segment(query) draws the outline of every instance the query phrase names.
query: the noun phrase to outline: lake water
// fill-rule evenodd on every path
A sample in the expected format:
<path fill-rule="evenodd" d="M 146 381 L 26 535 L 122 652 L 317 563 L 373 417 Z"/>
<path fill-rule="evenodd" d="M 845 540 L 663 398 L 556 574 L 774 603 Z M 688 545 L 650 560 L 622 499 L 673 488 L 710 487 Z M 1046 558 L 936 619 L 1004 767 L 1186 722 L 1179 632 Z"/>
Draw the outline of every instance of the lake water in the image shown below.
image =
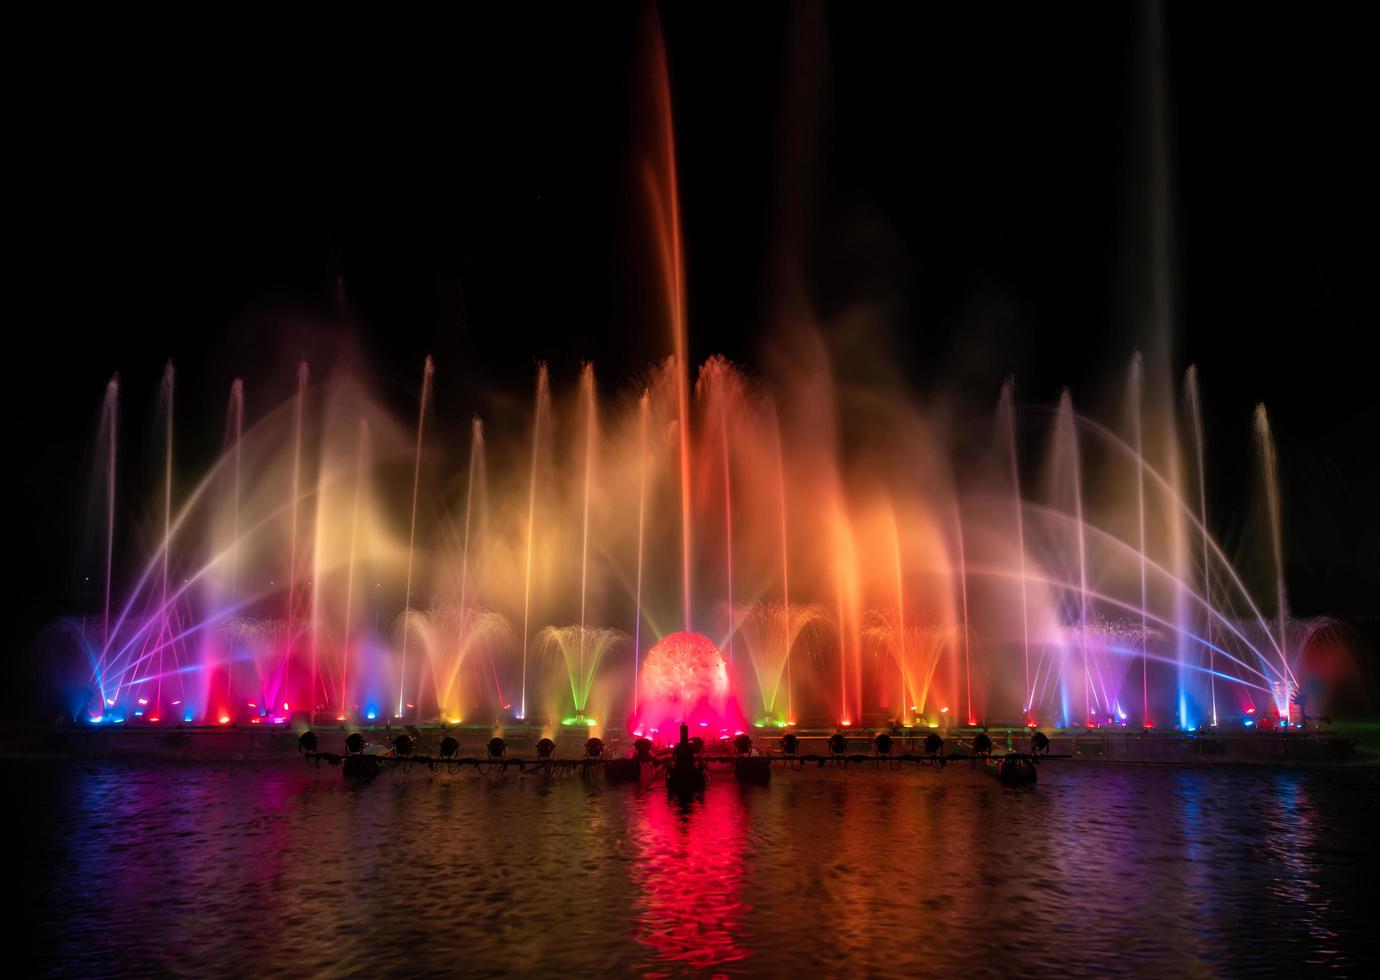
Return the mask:
<path fill-rule="evenodd" d="M 1373 831 L 1380 811 L 1380 772 L 1373 770 L 1276 771 L 1233 767 L 1176 768 L 1051 762 L 1035 787 L 1005 788 L 983 772 L 952 765 L 947 771 L 779 770 L 769 787 L 740 787 L 728 776 L 713 782 L 702 800 L 683 807 L 665 794 L 570 776 L 386 774 L 370 785 L 346 785 L 337 769 L 308 770 L 297 760 L 275 764 L 12 763 L 12 790 L 38 824 L 7 838 L 25 906 L 20 918 L 37 971 L 72 975 L 301 976 L 551 976 L 776 975 L 825 976 L 1069 974 L 1183 976 L 1364 971 L 1377 954 Z"/>

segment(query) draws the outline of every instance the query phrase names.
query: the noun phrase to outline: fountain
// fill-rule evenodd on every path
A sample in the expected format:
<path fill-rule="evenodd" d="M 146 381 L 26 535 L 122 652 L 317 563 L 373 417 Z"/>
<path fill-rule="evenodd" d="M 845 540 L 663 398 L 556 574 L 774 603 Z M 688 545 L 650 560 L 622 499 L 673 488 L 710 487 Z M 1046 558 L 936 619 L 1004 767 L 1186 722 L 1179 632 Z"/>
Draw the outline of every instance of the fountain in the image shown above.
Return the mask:
<path fill-rule="evenodd" d="M 1001 725 L 1076 729 L 1288 726 L 1310 644 L 1337 633 L 1290 619 L 1284 581 L 1278 459 L 1263 405 L 1253 419 L 1265 487 L 1275 589 L 1268 618 L 1209 526 L 1199 373 L 1189 367 L 1178 413 L 1166 357 L 1134 353 L 1125 389 L 1128 435 L 1077 409 L 1067 389 L 1054 409 L 1017 405 L 1014 378 L 992 379 L 997 401 L 987 471 L 963 471 L 941 409 L 920 410 L 882 383 L 864 399 L 838 393 L 846 367 L 821 354 L 807 367 L 756 374 L 719 356 L 691 360 L 669 84 L 663 52 L 651 44 L 654 128 L 643 175 L 669 352 L 638 377 L 597 390 L 593 363 L 569 386 L 538 364 L 530 413 L 506 398 L 488 399 L 507 424 L 488 430 L 531 437 L 490 443 L 476 414 L 466 457 L 429 433 L 439 366 L 424 358 L 418 403 L 401 417 L 377 401 L 359 374 L 296 367 L 296 388 L 284 404 L 247 411 L 244 380 L 233 382 L 220 456 L 201 474 L 176 473 L 172 362 L 160 386 L 162 480 L 141 494 L 126 474 L 116 497 L 116 438 L 122 391 L 117 377 L 105 389 L 100 425 L 105 577 L 101 606 L 78 628 L 80 672 L 64 707 L 79 724 L 274 726 L 304 714 L 309 724 L 443 724 L 669 738 L 682 722 L 722 739 L 754 727 L 826 730 L 885 726 L 916 730 Z M 157 509 L 161 531 L 116 558 L 118 513 Z"/>

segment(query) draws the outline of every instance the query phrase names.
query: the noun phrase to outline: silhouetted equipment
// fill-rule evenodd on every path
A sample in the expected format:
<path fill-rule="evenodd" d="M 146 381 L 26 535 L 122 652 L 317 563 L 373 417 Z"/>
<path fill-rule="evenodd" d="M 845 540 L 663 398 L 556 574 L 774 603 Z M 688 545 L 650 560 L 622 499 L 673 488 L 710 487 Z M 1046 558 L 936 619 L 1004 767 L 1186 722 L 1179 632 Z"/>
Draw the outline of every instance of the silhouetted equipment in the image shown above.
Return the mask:
<path fill-rule="evenodd" d="M 349 753 L 356 755 L 360 754 L 364 751 L 365 745 L 365 740 L 362 734 L 357 732 L 349 735 L 346 740 L 346 746 Z"/>
<path fill-rule="evenodd" d="M 707 782 L 705 767 L 697 761 L 697 757 L 702 747 L 702 740 L 698 738 L 692 739 L 688 737 L 688 728 L 683 722 L 680 727 L 679 743 L 674 748 L 672 765 L 667 773 L 666 782 L 668 791 L 686 796 L 703 791 Z"/>
<path fill-rule="evenodd" d="M 926 737 L 924 741 L 924 749 L 926 753 L 932 756 L 942 754 L 944 746 L 943 740 L 938 734 L 931 732 Z"/>
<path fill-rule="evenodd" d="M 651 761 L 651 755 L 653 744 L 651 740 L 644 737 L 637 739 L 634 745 L 634 754 L 637 759 L 641 761 Z"/>
<path fill-rule="evenodd" d="M 309 730 L 302 733 L 298 741 L 299 751 L 303 753 L 312 753 L 317 751 L 318 747 L 318 738 L 314 732 Z"/>
<path fill-rule="evenodd" d="M 399 756 L 405 757 L 411 754 L 413 746 L 413 739 L 410 734 L 402 733 L 394 738 L 393 743 L 394 753 Z"/>
<path fill-rule="evenodd" d="M 590 737 L 585 744 L 585 751 L 588 758 L 594 759 L 602 757 L 604 749 L 604 743 L 599 737 Z"/>
<path fill-rule="evenodd" d="M 1037 730 L 1031 736 L 1030 741 L 1031 753 L 1035 755 L 1046 754 L 1050 751 L 1050 740 L 1044 733 Z"/>
<path fill-rule="evenodd" d="M 1001 759 L 998 765 L 998 777 L 1003 784 L 1011 785 L 1026 784 L 1035 782 L 1037 778 L 1036 764 L 1031 757 L 1020 755 L 1007 755 Z"/>
<path fill-rule="evenodd" d="M 536 743 L 536 750 L 538 758 L 544 760 L 548 760 L 552 758 L 555 750 L 555 744 L 553 740 L 548 737 L 544 737 Z"/>
<path fill-rule="evenodd" d="M 876 752 L 879 756 L 890 756 L 892 751 L 893 743 L 892 737 L 886 733 L 879 733 L 874 740 L 874 744 Z"/>
<path fill-rule="evenodd" d="M 980 756 L 986 756 L 991 754 L 993 746 L 991 739 L 986 733 L 980 733 L 973 739 L 973 749 L 974 753 Z"/>
<path fill-rule="evenodd" d="M 733 740 L 733 745 L 735 753 L 740 756 L 747 756 L 751 754 L 752 746 L 752 739 L 745 733 L 739 733 Z"/>
<path fill-rule="evenodd" d="M 459 747 L 459 742 L 455 737 L 448 735 L 440 742 L 440 751 L 443 758 L 451 759 L 458 753 Z"/>
<path fill-rule="evenodd" d="M 836 733 L 831 735 L 828 741 L 829 749 L 832 755 L 840 756 L 845 754 L 847 749 L 847 738 L 841 733 Z"/>
<path fill-rule="evenodd" d="M 696 736 L 689 739 L 689 743 L 692 747 L 695 755 L 699 755 L 703 753 L 704 742 L 703 738 Z"/>
<path fill-rule="evenodd" d="M 780 742 L 783 753 L 789 756 L 795 756 L 798 750 L 799 741 L 797 736 L 793 733 L 788 732 L 781 737 Z"/>
<path fill-rule="evenodd" d="M 371 780 L 377 776 L 380 770 L 380 761 L 377 757 L 360 754 L 355 754 L 345 758 L 343 768 L 343 774 L 346 778 L 367 781 Z"/>
<path fill-rule="evenodd" d="M 493 760 L 503 759 L 506 751 L 506 742 L 501 737 L 495 736 L 487 742 L 487 749 L 488 757 Z"/>

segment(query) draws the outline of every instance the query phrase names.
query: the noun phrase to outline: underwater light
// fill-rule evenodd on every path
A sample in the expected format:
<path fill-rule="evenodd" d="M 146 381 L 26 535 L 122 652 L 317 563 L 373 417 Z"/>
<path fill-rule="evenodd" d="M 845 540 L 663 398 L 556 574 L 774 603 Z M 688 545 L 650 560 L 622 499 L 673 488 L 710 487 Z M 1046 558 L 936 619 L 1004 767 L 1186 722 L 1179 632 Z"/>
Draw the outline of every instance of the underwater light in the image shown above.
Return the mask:
<path fill-rule="evenodd" d="M 1248 706 L 1245 710 L 1246 715 L 1254 715 L 1257 709 L 1253 706 Z"/>
<path fill-rule="evenodd" d="M 192 711 L 189 710 L 184 713 L 183 718 L 183 723 L 190 723 L 194 720 L 194 715 Z"/>
<path fill-rule="evenodd" d="M 371 721 L 377 719 L 377 712 L 373 709 L 369 709 L 366 713 L 366 719 Z"/>
<path fill-rule="evenodd" d="M 228 715 L 221 715 L 218 720 L 220 725 L 224 725 L 229 723 L 231 719 Z"/>
<path fill-rule="evenodd" d="M 142 710 L 135 710 L 133 713 L 134 717 L 142 717 L 144 713 Z"/>
<path fill-rule="evenodd" d="M 950 710 L 948 706 L 941 708 L 941 714 L 948 714 Z"/>
<path fill-rule="evenodd" d="M 98 724 L 103 723 L 104 717 L 99 715 L 90 718 L 90 724 Z"/>
<path fill-rule="evenodd" d="M 114 699 L 106 699 L 105 704 L 112 707 L 116 704 Z"/>
<path fill-rule="evenodd" d="M 148 701 L 147 698 L 140 697 L 137 701 L 140 706 L 147 705 Z"/>
<path fill-rule="evenodd" d="M 150 716 L 147 720 L 151 723 L 157 723 L 161 720 L 160 716 Z"/>
<path fill-rule="evenodd" d="M 343 722 L 347 720 L 347 716 L 344 714 L 339 714 L 335 717 L 337 721 Z"/>
<path fill-rule="evenodd" d="M 852 721 L 847 719 L 843 719 L 839 724 L 843 727 L 851 727 Z"/>
<path fill-rule="evenodd" d="M 1248 718 L 1244 722 L 1245 727 L 1253 727 L 1255 723 L 1253 720 Z"/>

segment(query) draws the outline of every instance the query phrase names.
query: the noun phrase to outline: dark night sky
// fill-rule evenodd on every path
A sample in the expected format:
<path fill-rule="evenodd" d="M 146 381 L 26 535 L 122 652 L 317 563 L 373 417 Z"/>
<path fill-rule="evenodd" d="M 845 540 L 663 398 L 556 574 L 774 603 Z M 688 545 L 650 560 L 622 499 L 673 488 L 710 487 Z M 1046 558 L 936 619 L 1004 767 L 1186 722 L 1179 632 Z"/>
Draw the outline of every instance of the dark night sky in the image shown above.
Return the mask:
<path fill-rule="evenodd" d="M 437 417 L 462 427 L 479 386 L 526 392 L 539 357 L 564 381 L 589 357 L 612 384 L 668 350 L 664 328 L 648 321 L 653 295 L 633 148 L 638 6 L 592 4 L 485 14 L 466 8 L 448 28 L 315 25 L 312 33 L 228 25 L 187 32 L 171 47 L 130 23 L 62 41 L 40 40 L 8 130 L 12 356 L 5 385 L 15 465 L 12 550 L 23 638 L 69 602 L 75 535 L 100 396 L 112 371 L 123 376 L 127 453 L 143 453 L 162 361 L 176 359 L 185 456 L 216 448 L 229 380 L 250 377 L 250 416 L 290 386 L 294 360 L 336 314 L 334 279 L 342 272 L 358 349 L 383 397 L 410 415 L 423 355 L 439 363 Z M 967 391 L 974 415 L 993 404 L 1003 375 L 1015 371 L 1026 403 L 1053 403 L 1061 386 L 1105 396 L 1141 339 L 1128 317 L 1143 269 L 1142 14 L 1121 4 L 984 7 L 955 15 L 924 5 L 797 7 L 674 3 L 661 8 L 670 59 L 686 237 L 692 351 L 697 359 L 719 351 L 752 366 L 776 306 L 775 269 L 790 199 L 803 219 L 802 266 L 812 308 L 823 320 L 861 300 L 886 297 L 896 349 L 921 401 L 938 385 Z M 1278 434 L 1285 475 L 1290 587 L 1299 611 L 1380 616 L 1380 399 L 1368 337 L 1380 322 L 1375 288 L 1378 166 L 1370 142 L 1377 85 L 1371 30 L 1345 8 L 1280 10 L 1184 4 L 1166 12 L 1175 240 L 1175 367 L 1201 366 L 1213 459 L 1211 515 L 1226 532 L 1247 492 L 1250 411 L 1265 400 Z"/>

